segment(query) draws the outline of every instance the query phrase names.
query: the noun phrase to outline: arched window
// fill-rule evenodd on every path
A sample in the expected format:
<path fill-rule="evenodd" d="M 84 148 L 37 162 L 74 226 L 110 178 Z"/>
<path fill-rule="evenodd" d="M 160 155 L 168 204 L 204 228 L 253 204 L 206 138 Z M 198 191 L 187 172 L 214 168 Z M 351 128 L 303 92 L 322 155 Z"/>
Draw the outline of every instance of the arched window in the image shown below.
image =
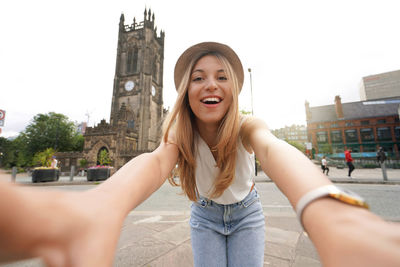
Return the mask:
<path fill-rule="evenodd" d="M 127 72 L 130 73 L 137 73 L 138 69 L 138 48 L 134 47 L 136 48 L 131 49 L 128 51 L 127 66 Z"/>
<path fill-rule="evenodd" d="M 98 165 L 109 165 L 111 162 L 108 149 L 104 146 L 100 148 L 97 154 L 97 158 L 96 163 Z"/>

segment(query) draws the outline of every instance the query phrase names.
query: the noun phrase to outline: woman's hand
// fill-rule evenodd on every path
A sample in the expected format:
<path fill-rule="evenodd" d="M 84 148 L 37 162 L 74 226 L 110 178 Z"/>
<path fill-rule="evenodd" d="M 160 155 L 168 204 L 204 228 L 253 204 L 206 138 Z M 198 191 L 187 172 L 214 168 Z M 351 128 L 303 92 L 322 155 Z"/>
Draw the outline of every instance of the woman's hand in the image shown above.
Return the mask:
<path fill-rule="evenodd" d="M 310 237 L 317 249 L 321 259 L 323 266 L 358 267 L 392 266 L 395 267 L 400 266 L 400 225 L 396 223 L 386 222 L 376 215 L 365 209 L 353 206 L 328 198 L 324 198 L 313 202 L 305 209 L 303 216 L 303 222 Z"/>
<path fill-rule="evenodd" d="M 91 190 L 84 192 L 69 192 L 41 191 L 0 182 L 0 262 L 4 261 L 36 257 L 42 257 L 48 266 L 111 266 L 123 221 L 128 213 L 147 198 L 162 185 L 176 164 L 178 156 L 178 149 L 175 144 L 162 142 L 156 150 L 150 153 L 145 153 L 132 159 L 102 184 Z"/>
<path fill-rule="evenodd" d="M 11 186 L 17 198 L 16 210 L 9 213 L 9 223 L 6 229 L 0 230 L 2 237 L 0 243 L 0 261 L 5 261 L 36 257 L 41 257 L 48 266 L 112 266 L 115 250 L 125 215 L 117 211 L 110 206 L 105 195 L 95 191 L 79 192 L 68 192 L 42 191 Z M 18 203 L 26 203 L 18 207 Z"/>

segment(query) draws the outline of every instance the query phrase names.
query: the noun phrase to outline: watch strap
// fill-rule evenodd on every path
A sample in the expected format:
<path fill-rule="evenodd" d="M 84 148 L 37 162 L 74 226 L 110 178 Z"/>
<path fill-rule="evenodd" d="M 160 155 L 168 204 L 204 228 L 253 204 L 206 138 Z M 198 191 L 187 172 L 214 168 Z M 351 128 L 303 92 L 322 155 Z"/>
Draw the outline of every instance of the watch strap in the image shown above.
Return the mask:
<path fill-rule="evenodd" d="M 302 215 L 304 210 L 309 204 L 315 200 L 326 196 L 330 196 L 330 193 L 331 195 L 333 191 L 338 191 L 337 187 L 334 185 L 325 185 L 312 190 L 308 192 L 304 195 L 301 197 L 296 206 L 296 210 L 297 216 L 304 230 L 304 226 L 302 220 Z"/>

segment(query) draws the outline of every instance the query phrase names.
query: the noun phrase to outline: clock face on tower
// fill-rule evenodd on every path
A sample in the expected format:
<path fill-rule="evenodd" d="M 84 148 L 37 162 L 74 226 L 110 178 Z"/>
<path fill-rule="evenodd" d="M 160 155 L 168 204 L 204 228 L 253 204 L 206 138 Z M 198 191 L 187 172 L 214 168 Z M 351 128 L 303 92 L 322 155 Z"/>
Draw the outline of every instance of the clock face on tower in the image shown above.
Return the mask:
<path fill-rule="evenodd" d="M 156 91 L 154 85 L 152 85 L 151 92 L 152 96 L 155 96 Z"/>
<path fill-rule="evenodd" d="M 124 86 L 125 88 L 125 90 L 130 91 L 134 88 L 135 84 L 134 82 L 130 80 L 131 81 L 127 81 Z"/>

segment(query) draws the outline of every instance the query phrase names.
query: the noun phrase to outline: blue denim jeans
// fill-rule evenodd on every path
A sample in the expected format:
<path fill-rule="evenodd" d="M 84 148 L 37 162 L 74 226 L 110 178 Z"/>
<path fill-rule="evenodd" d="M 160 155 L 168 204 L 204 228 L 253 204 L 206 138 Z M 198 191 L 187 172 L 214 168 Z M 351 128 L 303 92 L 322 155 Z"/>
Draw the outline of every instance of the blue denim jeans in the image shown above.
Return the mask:
<path fill-rule="evenodd" d="M 263 266 L 265 235 L 265 222 L 262 207 L 255 187 L 242 201 L 232 204 L 226 205 L 218 204 L 201 196 L 197 202 L 193 202 L 191 208 L 191 216 L 190 220 L 192 249 L 194 258 L 194 267 L 200 267 L 249 266 L 254 267 Z"/>

